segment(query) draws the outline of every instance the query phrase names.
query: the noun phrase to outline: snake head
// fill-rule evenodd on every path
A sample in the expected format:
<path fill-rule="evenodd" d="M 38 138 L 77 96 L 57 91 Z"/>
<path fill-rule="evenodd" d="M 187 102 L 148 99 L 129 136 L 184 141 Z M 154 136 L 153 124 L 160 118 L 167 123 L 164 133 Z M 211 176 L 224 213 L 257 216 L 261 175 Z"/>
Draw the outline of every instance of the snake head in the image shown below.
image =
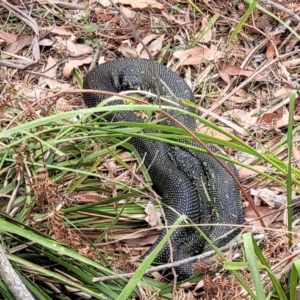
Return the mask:
<path fill-rule="evenodd" d="M 141 78 L 140 73 L 134 72 L 134 70 L 129 68 L 125 68 L 119 71 L 119 80 L 120 90 L 124 91 L 129 90 L 140 90 L 143 85 Z"/>

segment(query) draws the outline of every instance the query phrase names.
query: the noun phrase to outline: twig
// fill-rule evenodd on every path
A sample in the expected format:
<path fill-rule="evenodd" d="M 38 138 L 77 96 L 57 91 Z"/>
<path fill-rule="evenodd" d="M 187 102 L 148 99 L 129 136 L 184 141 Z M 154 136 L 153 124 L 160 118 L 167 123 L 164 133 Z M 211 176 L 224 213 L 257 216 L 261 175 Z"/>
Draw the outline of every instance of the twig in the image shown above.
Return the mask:
<path fill-rule="evenodd" d="M 0 65 L 17 69 L 18 70 L 24 70 L 30 67 L 32 67 L 39 63 L 40 57 L 40 53 L 38 41 L 39 33 L 38 26 L 35 20 L 28 14 L 22 10 L 16 7 L 12 4 L 5 0 L 1 0 L 3 1 L 0 1 L 0 5 L 4 6 L 7 10 L 11 10 L 16 16 L 26 24 L 33 30 L 34 34 L 32 45 L 32 54 L 34 58 L 34 60 L 29 60 L 29 61 L 25 59 L 21 60 L 10 61 L 3 59 L 5 60 L 0 60 Z"/>
<path fill-rule="evenodd" d="M 291 17 L 292 18 L 299 22 L 300 22 L 300 17 L 296 14 L 290 10 L 279 4 L 269 0 L 258 0 L 259 3 L 263 5 L 269 5 L 276 9 L 277 10 L 285 13 Z"/>
<path fill-rule="evenodd" d="M 145 273 L 145 274 L 149 274 L 155 272 L 180 266 L 180 265 L 185 264 L 199 260 L 202 260 L 212 256 L 216 253 L 213 249 L 210 251 L 206 252 L 199 255 L 195 256 L 182 260 L 171 263 L 166 264 L 155 267 L 149 268 Z M 101 282 L 120 279 L 121 278 L 130 278 L 136 273 L 125 273 L 127 274 L 114 275 L 110 276 L 98 277 L 93 278 L 93 282 Z M 242 240 L 238 241 L 238 242 L 228 245 L 219 248 L 220 251 L 224 252 L 229 250 L 233 247 L 237 247 L 243 244 Z M 265 238 L 265 234 L 261 234 L 256 236 L 253 238 L 257 241 L 263 240 Z"/>
<path fill-rule="evenodd" d="M 213 111 L 220 107 L 221 104 L 223 103 L 228 99 L 235 94 L 237 90 L 241 89 L 254 79 L 257 75 L 264 71 L 280 60 L 281 60 L 295 54 L 298 54 L 299 52 L 298 48 L 297 50 L 279 56 L 272 61 L 268 63 L 256 72 L 255 72 L 249 77 L 240 84 L 239 86 L 234 89 L 229 93 L 220 99 L 221 100 L 217 102 L 219 103 L 213 104 L 210 108 L 210 110 Z M 201 116 L 204 118 L 205 118 L 206 115 L 205 114 Z"/>

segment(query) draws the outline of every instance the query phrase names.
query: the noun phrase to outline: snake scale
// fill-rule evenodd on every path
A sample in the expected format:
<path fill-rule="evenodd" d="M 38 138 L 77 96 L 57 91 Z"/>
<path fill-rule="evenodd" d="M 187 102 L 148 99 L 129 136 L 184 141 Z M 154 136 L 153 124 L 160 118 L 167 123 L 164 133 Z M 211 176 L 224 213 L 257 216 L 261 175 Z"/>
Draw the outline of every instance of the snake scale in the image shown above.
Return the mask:
<path fill-rule="evenodd" d="M 162 198 L 164 211 L 168 226 L 172 225 L 178 218 L 178 213 L 186 215 L 196 224 L 217 224 L 213 226 L 200 227 L 216 246 L 222 246 L 229 242 L 240 231 L 235 226 L 225 226 L 221 224 L 243 224 L 243 213 L 239 189 L 230 175 L 215 159 L 208 154 L 140 137 L 131 137 L 130 143 L 144 160 L 155 189 Z M 93 89 L 114 92 L 129 90 L 142 90 L 156 93 L 157 86 L 151 62 L 145 59 L 133 58 L 131 59 L 117 59 L 100 65 L 91 70 L 85 77 L 83 85 L 84 89 Z M 154 62 L 160 79 L 159 86 L 161 96 L 169 99 L 179 104 L 180 108 L 193 113 L 195 109 L 183 103 L 180 99 L 186 99 L 195 103 L 194 94 L 183 79 L 161 64 Z M 193 226 L 178 227 L 171 237 L 172 255 L 174 262 L 189 257 L 210 249 L 210 247 Z M 141 122 L 140 118 L 132 111 L 119 111 L 104 118 L 108 121 L 118 122 L 122 121 Z M 191 130 L 195 129 L 195 119 L 185 114 L 179 115 L 177 111 L 171 109 L 167 112 L 171 114 L 180 122 Z M 83 97 L 87 107 L 95 107 L 108 96 L 99 94 L 85 93 Z M 192 264 L 185 264 L 175 268 L 179 279 L 186 279 L 194 274 Z M 167 242 L 154 261 L 161 264 L 166 263 L 170 260 L 170 246 Z M 157 240 L 143 256 L 147 256 L 165 235 L 164 230 Z M 223 161 L 235 176 L 238 176 L 235 166 L 229 162 Z M 202 147 L 195 141 L 181 141 L 197 147 Z M 114 100 L 108 104 L 113 106 L 124 102 L 121 100 Z M 218 153 L 218 151 L 214 146 L 208 145 L 211 151 Z M 172 121 L 167 121 L 167 125 L 176 126 Z M 170 105 L 163 100 L 162 104 Z"/>

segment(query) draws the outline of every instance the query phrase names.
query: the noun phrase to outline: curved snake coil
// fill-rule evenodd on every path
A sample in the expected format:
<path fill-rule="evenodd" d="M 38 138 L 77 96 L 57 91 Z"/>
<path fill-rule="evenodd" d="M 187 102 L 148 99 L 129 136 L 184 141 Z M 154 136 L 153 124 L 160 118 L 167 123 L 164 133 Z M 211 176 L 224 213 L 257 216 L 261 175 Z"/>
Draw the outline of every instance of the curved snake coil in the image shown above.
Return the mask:
<path fill-rule="evenodd" d="M 208 154 L 195 151 L 140 137 L 132 137 L 130 142 L 144 159 L 144 163 L 147 168 L 155 189 L 162 198 L 164 205 L 164 212 L 169 227 L 178 219 L 178 213 L 186 215 L 196 224 L 243 224 L 243 213 L 239 189 L 232 178 L 222 166 L 212 157 Z M 151 62 L 145 59 L 134 58 L 132 59 L 118 59 L 100 65 L 91 70 L 85 77 L 83 87 L 87 89 L 95 89 L 116 92 L 128 90 L 143 90 L 155 93 L 157 88 Z M 187 111 L 194 112 L 193 108 L 182 103 L 181 99 L 186 99 L 195 103 L 194 94 L 182 78 L 162 65 L 155 62 L 160 81 L 159 87 L 161 96 L 169 99 L 179 104 L 181 108 Z M 173 260 L 177 261 L 200 253 L 210 249 L 205 241 L 193 226 L 177 228 L 171 238 Z M 215 226 L 200 227 L 217 246 L 224 246 L 240 231 L 233 226 L 215 225 Z M 105 118 L 109 121 L 119 122 L 121 121 L 142 122 L 134 112 L 128 111 L 119 111 Z M 176 115 L 176 111 L 171 109 L 167 111 L 190 130 L 195 130 L 195 121 L 192 117 L 185 115 Z M 83 97 L 87 107 L 94 107 L 109 96 L 85 93 Z M 180 280 L 190 277 L 194 272 L 191 264 L 185 264 L 175 268 Z M 167 242 L 154 261 L 161 264 L 168 263 L 170 256 L 169 243 Z M 165 235 L 164 230 L 158 239 L 143 256 L 147 256 Z M 235 166 L 229 162 L 223 161 L 234 174 L 238 176 Z M 201 147 L 196 141 L 183 141 L 197 147 Z M 112 105 L 123 103 L 120 99 L 108 103 Z M 218 152 L 215 147 L 207 145 L 214 152 Z M 167 125 L 176 126 L 170 120 Z M 169 105 L 163 101 L 162 104 Z"/>

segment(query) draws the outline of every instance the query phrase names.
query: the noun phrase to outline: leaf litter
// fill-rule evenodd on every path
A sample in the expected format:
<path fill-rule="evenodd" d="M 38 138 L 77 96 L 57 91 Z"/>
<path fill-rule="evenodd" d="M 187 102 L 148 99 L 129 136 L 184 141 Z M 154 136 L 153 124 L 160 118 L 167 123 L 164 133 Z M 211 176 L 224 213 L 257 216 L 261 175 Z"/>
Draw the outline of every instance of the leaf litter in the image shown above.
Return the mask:
<path fill-rule="evenodd" d="M 287 162 L 287 149 L 284 140 L 288 118 L 288 96 L 291 89 L 299 87 L 299 39 L 289 33 L 289 29 L 256 9 L 235 38 L 229 37 L 246 8 L 244 4 L 225 1 L 205 1 L 198 5 L 204 14 L 202 19 L 197 16 L 193 7 L 186 3 L 176 5 L 175 1 L 164 2 L 152 0 L 138 1 L 114 1 L 131 21 L 140 37 L 156 60 L 160 61 L 179 73 L 190 82 L 200 106 L 206 109 L 204 116 L 228 133 L 235 135 L 261 153 L 273 153 L 282 161 Z M 129 57 L 148 57 L 141 44 L 135 40 L 131 28 L 109 1 L 93 1 L 86 7 L 70 3 L 44 4 L 37 2 L 32 6 L 33 14 L 18 0 L 16 7 L 5 0 L 0 10 L 4 26 L 0 28 L 2 91 L 1 96 L 1 125 L 3 129 L 16 115 L 14 110 L 27 112 L 18 121 L 25 123 L 40 117 L 83 107 L 82 99 L 77 95 L 64 95 L 53 101 L 44 100 L 40 105 L 30 107 L 33 102 L 46 96 L 54 95 L 57 91 L 78 88 L 73 71 L 78 71 L 84 76 L 97 51 L 101 52 L 97 60 L 103 62 L 120 56 Z M 108 253 L 118 252 L 117 261 L 123 262 L 124 239 L 132 251 L 146 244 L 140 238 L 144 235 L 135 231 L 138 226 L 142 227 L 145 217 L 154 227 L 159 219 L 152 206 L 147 206 L 147 218 L 142 208 L 138 214 L 135 206 L 141 201 L 147 202 L 150 197 L 142 193 L 128 198 L 126 209 L 119 217 L 115 226 L 106 232 L 107 227 L 85 231 L 84 225 L 80 233 L 63 219 L 60 210 L 76 203 L 99 203 L 129 192 L 130 188 L 143 189 L 147 186 L 147 179 L 143 179 L 139 171 L 120 177 L 136 164 L 132 155 L 126 152 L 119 152 L 117 158 L 107 153 L 95 168 L 89 167 L 101 177 L 94 179 L 87 177 L 81 182 L 81 175 L 67 172 L 57 177 L 46 168 L 35 173 L 26 167 L 26 152 L 18 154 L 19 170 L 7 166 L 6 180 L 0 184 L 3 189 L 14 181 L 17 174 L 25 173 L 32 178 L 30 195 L 32 207 L 28 211 L 28 224 L 96 260 L 97 253 L 92 251 L 86 238 L 106 245 Z M 286 197 L 286 188 L 261 173 L 267 173 L 281 180 L 284 175 L 277 172 L 272 165 L 240 150 L 225 148 L 228 155 L 245 165 L 239 167 L 241 182 L 249 190 L 254 190 L 258 210 L 263 217 L 268 228 L 273 228 L 275 222 L 282 223 L 283 214 L 276 219 L 268 213 L 276 210 L 269 200 L 270 195 Z M 224 273 L 213 279 L 208 274 L 203 281 L 200 294 L 188 294 L 190 298 L 244 299 L 230 274 Z M 81 144 L 76 140 L 56 144 L 57 149 L 68 149 L 65 160 L 71 160 L 78 155 L 89 155 L 102 150 L 104 146 L 91 139 L 87 145 Z M 122 208 L 124 199 L 111 207 L 111 215 L 103 213 L 98 209 L 82 212 L 91 218 L 89 225 L 111 223 Z M 198 131 L 226 142 L 233 141 L 230 137 L 201 124 Z M 293 165 L 299 169 L 298 131 L 294 132 Z M 34 154 L 42 151 L 43 147 L 35 139 L 27 141 Z M 245 217 L 248 222 L 256 220 L 256 215 L 246 202 Z M 51 150 L 43 155 L 37 154 L 36 162 L 47 165 Z M 293 18 L 282 13 L 281 17 L 293 29 L 298 25 Z M 60 15 L 59 22 L 53 22 L 59 11 L 73 17 L 70 23 Z M 54 18 L 37 18 L 35 13 L 40 9 Z M 74 194 L 67 194 L 68 186 L 79 181 Z M 294 119 L 296 125 L 300 118 L 300 106 L 297 102 Z M 41 218 L 38 223 L 34 217 L 47 212 L 49 217 Z M 192 43 L 203 30 L 207 31 L 197 43 Z M 7 212 L 13 216 L 18 214 L 21 207 Z M 209 21 L 216 13 L 218 17 L 214 24 L 210 26 Z M 9 22 L 10 13 L 14 13 L 17 18 L 15 22 Z M 254 231 L 260 228 L 260 223 L 255 221 L 252 227 Z M 278 249 L 267 247 L 271 257 Z M 100 242 L 98 235 L 106 231 Z M 263 39 L 269 41 L 260 48 Z M 275 261 L 280 260 L 280 256 L 271 258 Z M 182 296 L 183 290 L 179 289 L 177 293 Z M 286 5 L 292 11 L 297 8 Z M 4 208 L 7 202 L 4 196 L 3 202 Z M 274 9 L 275 16 L 281 13 Z M 203 72 L 204 78 L 197 80 Z M 45 231 L 46 222 L 49 229 Z M 125 229 L 126 224 L 132 225 Z"/>

